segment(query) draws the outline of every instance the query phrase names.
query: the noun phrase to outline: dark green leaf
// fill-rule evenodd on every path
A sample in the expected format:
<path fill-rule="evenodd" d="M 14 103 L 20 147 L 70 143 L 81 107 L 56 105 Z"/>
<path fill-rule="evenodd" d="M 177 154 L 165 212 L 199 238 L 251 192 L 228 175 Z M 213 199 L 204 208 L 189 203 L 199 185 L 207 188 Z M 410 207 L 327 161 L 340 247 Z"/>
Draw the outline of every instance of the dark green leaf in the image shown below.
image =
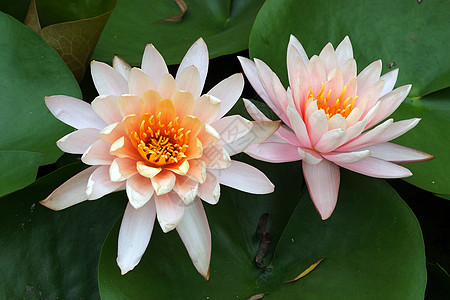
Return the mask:
<path fill-rule="evenodd" d="M 258 11 L 264 0 L 196 0 L 184 1 L 187 5 L 187 11 L 180 22 L 161 21 L 164 19 L 179 14 L 180 10 L 174 1 L 161 0 L 149 1 L 144 0 L 130 1 L 119 0 L 115 9 L 99 41 L 93 57 L 101 61 L 110 62 L 114 54 L 118 54 L 129 63 L 136 66 L 140 65 L 143 51 L 146 44 L 153 43 L 165 58 L 166 63 L 171 64 L 179 63 L 187 50 L 198 38 L 203 37 L 208 45 L 210 57 L 215 57 L 240 51 L 248 48 L 248 39 L 251 27 Z"/>
<path fill-rule="evenodd" d="M 325 44 L 330 42 L 336 47 L 346 35 L 350 37 L 359 71 L 377 58 L 383 60 L 383 74 L 391 68 L 400 68 L 398 86 L 412 83 L 411 96 L 420 96 L 450 86 L 450 62 L 447 58 L 450 41 L 448 37 L 448 18 L 444 12 L 450 8 L 448 1 L 431 0 L 427 1 L 384 0 L 371 2 L 356 0 L 330 1 L 322 0 L 314 1 L 300 0 L 267 0 L 257 17 L 250 38 L 250 55 L 265 60 L 286 84 L 286 51 L 290 33 L 295 35 L 300 40 L 308 55 L 318 54 Z"/>
<path fill-rule="evenodd" d="M 427 263 L 427 267 L 428 279 L 425 297 L 426 300 L 439 300 L 444 299 L 450 295 L 450 276 L 439 264 L 435 264 Z"/>
<path fill-rule="evenodd" d="M 4 195 L 22 188 L 31 183 L 35 180 L 40 161 L 41 161 L 43 154 L 39 153 L 22 151 L 4 151 L 0 150 L 0 196 Z"/>
<path fill-rule="evenodd" d="M 0 224 L 0 231 L 2 235 L 0 242 L 1 253 L 0 260 L 0 299 L 95 299 L 99 298 L 97 284 L 97 266 L 101 245 L 108 232 L 124 209 L 125 193 L 117 193 L 98 201 L 89 201 L 58 212 L 53 211 L 39 204 L 53 189 L 81 169 L 81 164 L 74 164 L 58 170 L 40 179 L 30 186 L 0 199 L 0 208 L 3 214 Z"/>
<path fill-rule="evenodd" d="M 0 112 L 0 150 L 7 151 L 27 151 L 20 154 L 22 158 L 7 163 L 14 164 L 14 168 L 9 169 L 11 178 L 19 178 L 26 173 L 17 188 L 22 187 L 31 181 L 31 174 L 36 173 L 36 164 L 48 164 L 54 162 L 62 153 L 56 146 L 56 141 L 70 131 L 69 127 L 53 117 L 45 105 L 43 97 L 56 94 L 63 94 L 80 97 L 81 93 L 75 80 L 59 56 L 50 46 L 31 30 L 10 16 L 0 12 L 0 28 L 2 28 L 2 37 L 0 41 L 0 78 L 0 101 L 2 105 Z M 12 185 L 9 190 L 13 191 Z"/>
<path fill-rule="evenodd" d="M 118 223 L 105 242 L 102 251 L 99 268 L 99 281 L 100 293 L 103 299 L 180 299 L 188 295 L 193 299 L 245 299 L 265 292 L 268 299 L 423 299 L 426 281 L 425 256 L 423 240 L 418 222 L 408 207 L 392 188 L 383 181 L 344 171 L 337 208 L 329 221 L 321 221 L 307 193 L 299 197 L 300 163 L 280 164 L 269 164 L 251 161 L 266 173 L 276 186 L 274 194 L 263 196 L 250 195 L 222 187 L 221 201 L 215 206 L 206 205 L 213 241 L 213 249 L 211 267 L 211 278 L 208 283 L 196 272 L 176 232 L 165 234 L 156 225 L 148 248 L 140 264 L 132 271 L 122 277 L 115 261 L 117 248 Z M 272 238 L 268 257 L 272 257 L 273 249 L 277 246 L 269 270 L 257 268 L 254 261 L 259 243 L 255 233 L 259 219 L 263 213 L 269 213 L 269 224 L 267 228 Z M 294 283 L 280 283 L 294 278 L 316 261 L 326 255 L 325 260 L 311 273 Z M 299 206 L 293 207 L 300 197 Z"/>

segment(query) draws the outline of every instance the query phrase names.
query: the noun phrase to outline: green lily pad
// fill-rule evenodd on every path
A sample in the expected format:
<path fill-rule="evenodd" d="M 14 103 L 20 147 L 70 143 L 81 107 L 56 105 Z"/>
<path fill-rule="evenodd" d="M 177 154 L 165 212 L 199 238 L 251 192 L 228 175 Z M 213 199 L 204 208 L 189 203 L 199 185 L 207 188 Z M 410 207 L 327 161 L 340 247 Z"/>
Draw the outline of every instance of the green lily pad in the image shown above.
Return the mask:
<path fill-rule="evenodd" d="M 78 163 L 60 169 L 38 180 L 29 187 L 6 196 L 0 199 L 0 208 L 3 214 L 0 224 L 2 235 L 0 242 L 1 253 L 0 260 L 0 299 L 95 299 L 99 297 L 97 285 L 97 265 L 102 243 L 111 228 L 124 209 L 126 196 L 122 193 L 113 194 L 100 201 L 89 201 L 58 212 L 53 211 L 39 204 L 52 190 L 82 169 L 82 164 Z"/>
<path fill-rule="evenodd" d="M 4 195 L 17 190 L 29 184 L 33 183 L 36 177 L 40 161 L 43 155 L 42 153 L 29 152 L 25 151 L 4 151 L 0 150 L 0 171 L 0 196 Z"/>
<path fill-rule="evenodd" d="M 396 120 L 408 119 L 414 117 L 418 117 L 422 119 L 417 126 L 409 132 L 394 140 L 393 142 L 429 153 L 435 156 L 434 160 L 429 161 L 405 164 L 406 167 L 411 170 L 414 175 L 404 179 L 407 181 L 421 188 L 432 192 L 440 196 L 450 195 L 450 172 L 448 166 L 448 156 L 450 129 L 450 124 L 448 116 L 450 115 L 450 89 L 446 89 L 426 96 L 420 99 L 415 99 L 407 98 L 396 112 L 391 116 Z"/>
<path fill-rule="evenodd" d="M 215 206 L 205 205 L 211 229 L 213 244 L 210 281 L 206 282 L 195 270 L 176 232 L 164 234 L 156 225 L 149 245 L 139 265 L 132 271 L 122 277 L 116 263 L 117 243 L 119 223 L 115 226 L 104 243 L 99 264 L 99 286 L 102 299 L 180 299 L 188 296 L 193 299 L 243 299 L 262 294 L 268 299 L 423 299 L 426 282 L 425 253 L 420 227 L 415 216 L 393 189 L 383 180 L 370 178 L 344 171 L 337 207 L 331 218 L 323 222 L 315 210 L 306 190 L 299 197 L 300 185 L 300 163 L 270 164 L 251 160 L 252 164 L 264 171 L 277 187 L 272 195 L 260 196 L 250 195 L 223 187 L 220 202 Z M 271 260 L 268 269 L 259 269 L 254 262 L 259 243 L 255 234 L 259 219 L 263 213 L 269 213 L 269 224 L 266 230 L 270 231 L 271 241 L 268 256 Z M 327 257 L 309 274 L 295 283 L 281 283 L 295 277 L 322 257 Z"/>
<path fill-rule="evenodd" d="M 93 56 L 97 60 L 110 62 L 114 54 L 118 54 L 129 63 L 136 66 L 140 65 L 143 51 L 146 44 L 153 43 L 163 56 L 167 64 L 176 64 L 180 62 L 187 50 L 198 38 L 203 37 L 208 46 L 210 57 L 215 57 L 226 54 L 234 53 L 248 48 L 248 38 L 254 19 L 264 0 L 195 0 L 185 1 L 187 11 L 179 22 L 162 21 L 163 19 L 180 14 L 180 9 L 174 1 L 161 0 L 149 1 L 144 0 L 132 1 L 119 0 L 101 36 Z"/>
<path fill-rule="evenodd" d="M 427 263 L 428 278 L 428 282 L 426 292 L 426 300 L 436 300 L 445 299 L 449 295 L 450 291 L 450 277 L 448 273 L 439 264 L 435 264 Z"/>
<path fill-rule="evenodd" d="M 421 96 L 448 87 L 450 83 L 450 62 L 447 58 L 450 41 L 448 37 L 448 18 L 444 12 L 449 10 L 448 2 L 436 0 L 424 1 L 406 1 L 402 0 L 382 1 L 366 1 L 354 0 L 330 1 L 268 0 L 259 12 L 250 36 L 250 56 L 262 59 L 278 74 L 281 80 L 287 83 L 286 52 L 290 34 L 294 34 L 301 42 L 309 56 L 319 53 L 326 43 L 330 42 L 336 47 L 347 34 L 353 45 L 354 55 L 360 70 L 376 59 L 383 59 L 383 74 L 391 68 L 400 68 L 397 86 L 413 83 L 410 95 L 414 97 Z"/>
<path fill-rule="evenodd" d="M 0 41 L 0 50 L 2 54 L 0 58 L 0 101 L 2 105 L 0 112 L 0 151 L 24 151 L 29 154 L 22 153 L 10 154 L 10 157 L 18 155 L 24 158 L 15 160 L 7 164 L 15 163 L 10 172 L 11 178 L 17 178 L 16 188 L 20 188 L 30 183 L 30 174 L 35 173 L 36 165 L 42 165 L 52 163 L 63 153 L 56 147 L 56 141 L 70 131 L 69 127 L 56 119 L 45 106 L 44 97 L 56 94 L 63 94 L 80 97 L 81 93 L 75 79 L 59 56 L 50 46 L 31 30 L 10 16 L 0 12 L 0 28 L 2 28 L 2 37 Z M 7 184 L 0 182 L 0 186 Z M 20 176 L 27 172 L 26 176 Z"/>
<path fill-rule="evenodd" d="M 71 1 L 39 0 L 31 0 L 27 16 L 25 20 L 25 24 L 34 30 L 58 52 L 78 81 L 81 81 L 89 64 L 90 58 L 102 31 L 116 3 L 116 0 L 88 1 L 75 2 Z"/>

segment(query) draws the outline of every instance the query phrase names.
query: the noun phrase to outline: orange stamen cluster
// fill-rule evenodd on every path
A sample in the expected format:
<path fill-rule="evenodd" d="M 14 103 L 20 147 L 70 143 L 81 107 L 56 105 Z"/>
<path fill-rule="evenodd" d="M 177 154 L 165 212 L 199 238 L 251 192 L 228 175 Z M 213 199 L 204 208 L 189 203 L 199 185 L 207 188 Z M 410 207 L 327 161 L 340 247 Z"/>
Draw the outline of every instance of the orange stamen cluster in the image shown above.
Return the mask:
<path fill-rule="evenodd" d="M 337 114 L 339 114 L 345 118 L 350 114 L 354 107 L 354 103 L 358 96 L 352 97 L 347 97 L 344 101 L 344 97 L 346 90 L 347 86 L 344 87 L 341 93 L 334 101 L 335 102 L 330 102 L 330 96 L 332 91 L 330 88 L 325 97 L 324 88 L 325 90 L 324 83 L 322 83 L 322 87 L 318 94 L 314 96 L 311 86 L 309 92 L 309 97 L 312 101 L 317 100 L 317 105 L 319 110 L 322 109 L 324 110 L 328 119 Z"/>
<path fill-rule="evenodd" d="M 167 124 L 163 124 L 161 121 L 161 111 L 155 117 L 153 114 L 145 113 L 141 118 L 139 132 L 134 131 L 130 133 L 130 138 L 134 146 L 139 152 L 142 158 L 146 160 L 150 164 L 154 166 L 159 167 L 174 163 L 178 163 L 186 157 L 185 152 L 187 151 L 189 138 L 190 130 L 186 130 L 179 125 L 177 116 Z"/>

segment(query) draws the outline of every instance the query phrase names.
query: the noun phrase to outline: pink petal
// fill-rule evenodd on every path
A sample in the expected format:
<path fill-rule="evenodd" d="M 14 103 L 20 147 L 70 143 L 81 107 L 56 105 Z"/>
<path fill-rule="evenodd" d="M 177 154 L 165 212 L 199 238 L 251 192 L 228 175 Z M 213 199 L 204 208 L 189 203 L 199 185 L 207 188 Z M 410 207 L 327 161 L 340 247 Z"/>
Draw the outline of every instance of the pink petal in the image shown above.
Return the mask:
<path fill-rule="evenodd" d="M 169 171 L 163 169 L 163 170 L 156 175 L 151 178 L 151 179 L 156 195 L 162 195 L 168 193 L 173 189 L 176 179 L 175 174 L 174 176 L 173 172 Z"/>
<path fill-rule="evenodd" d="M 166 233 L 174 229 L 182 219 L 185 211 L 185 205 L 181 198 L 173 191 L 166 194 L 157 196 L 155 194 L 155 201 L 157 213 L 157 218 L 162 230 Z"/>
<path fill-rule="evenodd" d="M 326 154 L 321 154 L 324 158 L 337 164 L 341 164 L 343 163 L 345 164 L 358 162 L 371 156 L 372 152 L 368 150 L 361 150 L 363 151 L 347 152 L 337 152 Z"/>
<path fill-rule="evenodd" d="M 372 157 L 370 157 L 363 160 L 354 163 L 346 164 L 342 163 L 337 164 L 345 168 L 358 173 L 369 176 L 379 178 L 401 178 L 411 176 L 412 174 L 409 170 L 403 167 L 390 162 L 384 161 L 384 160 Z"/>
<path fill-rule="evenodd" d="M 347 140 L 347 131 L 341 128 L 337 128 L 339 129 L 333 129 L 324 133 L 320 139 L 315 146 L 315 149 L 321 153 L 326 153 L 330 152 L 334 150 L 341 145 Z"/>
<path fill-rule="evenodd" d="M 185 176 L 177 176 L 176 184 L 175 184 L 173 189 L 183 201 L 186 205 L 188 205 L 192 203 L 197 195 L 199 186 L 198 182 L 193 181 L 188 178 Z"/>
<path fill-rule="evenodd" d="M 264 142 L 266 143 L 256 144 L 250 145 L 244 152 L 250 156 L 256 159 L 268 162 L 278 163 L 297 161 L 302 159 L 298 153 L 298 147 L 287 143 L 280 143 Z"/>
<path fill-rule="evenodd" d="M 57 141 L 57 146 L 63 151 L 67 153 L 78 154 L 83 154 L 89 147 L 92 144 L 99 139 L 98 135 L 99 131 L 98 129 L 90 128 L 85 128 L 73 132 L 68 134 Z"/>
<path fill-rule="evenodd" d="M 247 111 L 254 120 L 259 121 L 272 121 L 264 115 L 252 102 L 246 99 L 243 99 L 244 103 L 245 106 Z"/>
<path fill-rule="evenodd" d="M 238 56 L 238 58 L 240 62 L 244 72 L 247 78 L 256 92 L 266 103 L 271 101 L 270 100 L 270 99 L 263 87 L 258 75 L 256 68 L 256 66 L 254 62 L 246 58 Z"/>
<path fill-rule="evenodd" d="M 381 134 L 369 142 L 364 144 L 364 147 L 368 147 L 373 145 L 382 143 L 387 142 L 396 138 L 402 135 L 413 128 L 419 123 L 420 119 L 416 118 L 411 119 L 399 121 L 398 122 L 394 122 L 390 127 Z"/>
<path fill-rule="evenodd" d="M 330 97 L 329 99 L 337 99 L 340 95 L 344 87 L 344 80 L 342 72 L 339 68 L 335 67 L 329 71 L 327 76 L 327 80 L 324 84 L 324 92 L 327 93 L 331 90 Z"/>
<path fill-rule="evenodd" d="M 358 74 L 357 79 L 358 93 L 364 93 L 366 88 L 370 87 L 371 86 L 376 82 L 379 80 L 381 72 L 382 66 L 381 60 L 377 60 L 369 65 L 362 71 Z"/>
<path fill-rule="evenodd" d="M 109 174 L 109 166 L 100 166 L 92 173 L 88 180 L 86 190 L 86 194 L 89 200 L 95 200 L 115 191 L 124 184 L 121 182 L 111 182 Z"/>
<path fill-rule="evenodd" d="M 112 63 L 112 67 L 122 75 L 125 79 L 127 81 L 131 70 L 131 66 L 127 63 L 120 57 L 118 55 L 114 55 L 113 58 Z"/>
<path fill-rule="evenodd" d="M 301 107 L 303 106 L 301 102 L 304 100 L 301 96 L 304 91 L 301 91 L 302 87 L 299 82 L 309 82 L 309 76 L 305 65 L 301 56 L 296 48 L 292 45 L 288 45 L 287 60 L 287 64 L 289 81 L 291 89 L 292 89 L 293 97 L 296 107 Z"/>
<path fill-rule="evenodd" d="M 53 210 L 61 210 L 87 200 L 86 189 L 87 184 L 88 180 L 91 175 L 98 167 L 96 166 L 92 166 L 80 172 L 69 179 L 57 188 L 46 198 L 39 202 L 43 205 Z"/>
<path fill-rule="evenodd" d="M 141 69 L 137 68 L 133 68 L 130 73 L 129 75 L 128 82 L 129 93 L 134 95 L 141 96 L 145 91 L 150 90 L 156 90 L 156 87 L 152 79 L 144 72 Z"/>
<path fill-rule="evenodd" d="M 310 149 L 306 148 L 298 148 L 297 150 L 299 155 L 303 161 L 309 164 L 313 165 L 317 164 L 323 160 L 322 156 L 320 155 L 316 152 Z"/>
<path fill-rule="evenodd" d="M 302 163 L 304 177 L 308 187 L 309 193 L 314 204 L 322 219 L 325 220 L 329 218 L 334 210 L 337 202 L 340 180 L 340 174 L 339 167 L 333 163 L 323 159 L 320 163 L 313 165 L 304 162 Z"/>
<path fill-rule="evenodd" d="M 385 84 L 381 93 L 380 96 L 381 97 L 392 91 L 394 87 L 397 80 L 398 74 L 398 69 L 393 70 L 385 74 L 380 77 L 380 80 L 382 80 L 386 83 Z"/>
<path fill-rule="evenodd" d="M 153 195 L 154 191 L 150 178 L 143 177 L 139 174 L 136 174 L 126 180 L 126 192 L 130 203 L 136 210 L 142 207 L 150 200 Z"/>
<path fill-rule="evenodd" d="M 127 136 L 131 136 L 130 135 L 133 131 L 138 132 L 139 132 L 140 123 L 140 119 L 135 115 L 137 114 L 130 114 L 123 118 L 122 122 L 122 126 Z"/>
<path fill-rule="evenodd" d="M 216 176 L 210 172 L 206 172 L 206 178 L 205 182 L 199 185 L 198 191 L 198 195 L 201 199 L 210 204 L 214 205 L 218 203 L 220 196 L 220 185 L 218 180 Z"/>
<path fill-rule="evenodd" d="M 335 52 L 337 60 L 337 65 L 338 67 L 342 67 L 348 60 L 353 58 L 353 51 L 352 46 L 350 40 L 348 36 L 347 35 L 337 47 Z M 353 77 L 356 77 L 356 73 L 355 76 Z"/>
<path fill-rule="evenodd" d="M 327 73 L 324 65 L 321 60 L 318 56 L 314 55 L 307 66 L 307 70 L 309 75 L 311 87 L 314 94 L 314 95 L 318 94 L 322 86 L 322 82 L 326 82 L 327 78 Z"/>
<path fill-rule="evenodd" d="M 307 127 L 311 144 L 314 145 L 319 141 L 322 136 L 328 129 L 328 121 L 325 112 L 321 109 L 311 114 L 311 115 L 308 120 Z"/>
<path fill-rule="evenodd" d="M 206 215 L 201 201 L 197 198 L 192 204 L 186 207 L 183 219 L 177 226 L 176 229 L 185 246 L 194 265 L 198 272 L 207 280 L 209 280 L 210 272 L 211 246 L 211 235 Z"/>
<path fill-rule="evenodd" d="M 91 104 L 93 111 L 104 120 L 106 124 L 109 124 L 121 121 L 122 117 L 118 108 L 117 103 L 118 96 L 108 95 L 100 95 L 93 100 Z"/>
<path fill-rule="evenodd" d="M 335 114 L 329 119 L 328 120 L 328 130 L 330 130 L 340 128 L 346 128 L 347 122 L 346 118 L 339 114 Z"/>
<path fill-rule="evenodd" d="M 127 82 L 123 76 L 117 71 L 110 66 L 102 62 L 92 61 L 91 64 L 91 72 L 93 81 L 99 95 L 114 95 L 118 96 L 122 94 L 128 94 L 128 87 Z"/>
<path fill-rule="evenodd" d="M 189 49 L 181 62 L 176 75 L 176 80 L 179 84 L 179 78 L 184 70 L 189 67 L 194 66 L 198 70 L 199 80 L 198 94 L 193 94 L 194 98 L 197 98 L 202 90 L 207 76 L 209 60 L 209 56 L 207 46 L 203 39 L 199 38 Z M 186 89 L 184 90 L 191 91 Z"/>
<path fill-rule="evenodd" d="M 56 96 L 45 97 L 45 103 L 48 108 L 53 115 L 59 120 L 77 129 L 90 128 L 102 129 L 107 125 L 92 109 L 91 105 L 83 101 L 72 97 L 61 95 L 54 95 Z"/>
<path fill-rule="evenodd" d="M 296 37 L 295 36 L 291 34 L 289 42 L 288 47 L 292 45 L 294 47 L 295 47 L 303 61 L 303 62 L 306 66 L 309 62 L 309 61 L 308 57 L 303 47 Z"/>
<path fill-rule="evenodd" d="M 268 99 L 264 99 L 267 104 L 272 110 L 285 124 L 289 125 L 289 121 L 285 114 L 286 106 L 287 106 L 286 91 L 279 80 L 275 73 L 262 61 L 258 59 L 255 59 L 256 68 L 259 79 L 262 85 L 268 96 Z"/>
<path fill-rule="evenodd" d="M 300 146 L 307 148 L 311 148 L 312 147 L 311 143 L 310 138 L 307 131 L 306 126 L 303 120 L 294 107 L 290 106 L 289 105 L 286 112 L 289 119 L 292 127 L 291 127 L 294 131 L 297 138 Z"/>
<path fill-rule="evenodd" d="M 343 76 L 343 80 L 344 84 L 346 84 L 353 79 L 355 79 L 357 75 L 357 65 L 355 60 L 353 59 L 348 59 L 341 67 L 342 74 Z"/>
<path fill-rule="evenodd" d="M 429 160 L 435 157 L 424 152 L 406 147 L 391 143 L 387 142 L 382 144 L 374 145 L 368 148 L 372 153 L 372 157 L 378 158 L 383 160 L 392 162 L 397 163 L 406 163 Z"/>
<path fill-rule="evenodd" d="M 197 159 L 191 159 L 193 160 L 189 160 L 189 169 L 187 174 L 186 175 L 188 178 L 197 182 L 201 183 L 205 182 L 206 178 L 206 167 L 204 161 Z"/>
<path fill-rule="evenodd" d="M 135 165 L 137 170 L 141 176 L 148 178 L 152 178 L 158 174 L 162 171 L 162 168 L 160 167 L 153 167 L 148 165 L 144 162 L 142 161 L 138 161 Z"/>
<path fill-rule="evenodd" d="M 244 79 L 242 73 L 237 73 L 225 79 L 220 82 L 211 89 L 207 94 L 215 97 L 222 101 L 219 112 L 215 120 L 217 120 L 221 118 L 234 106 L 241 95 L 244 87 Z"/>
<path fill-rule="evenodd" d="M 194 110 L 193 115 L 200 119 L 204 123 L 210 123 L 216 120 L 221 108 L 222 101 L 219 99 L 213 96 L 205 94 L 195 101 Z"/>
<path fill-rule="evenodd" d="M 358 149 L 363 148 L 368 146 L 368 144 L 377 139 L 378 135 L 379 136 L 391 126 L 393 122 L 393 119 L 389 119 L 383 123 L 359 136 L 356 138 L 345 144 L 337 149 L 339 151 L 351 151 L 355 149 Z"/>
<path fill-rule="evenodd" d="M 110 165 L 115 158 L 114 156 L 110 155 L 110 151 L 109 151 L 111 144 L 101 139 L 96 140 L 84 153 L 81 158 L 82 162 L 89 165 Z"/>
<path fill-rule="evenodd" d="M 116 182 L 123 181 L 138 173 L 136 166 L 136 160 L 128 158 L 116 158 L 111 164 L 109 171 L 111 181 Z"/>
<path fill-rule="evenodd" d="M 242 162 L 232 160 L 229 168 L 222 170 L 208 170 L 216 176 L 221 184 L 246 192 L 254 194 L 265 194 L 273 192 L 274 186 L 266 176 L 260 171 L 254 167 L 250 165 L 246 164 Z"/>
<path fill-rule="evenodd" d="M 392 114 L 396 110 L 406 97 L 411 89 L 411 85 L 407 85 L 398 88 L 379 99 L 380 104 L 380 108 L 378 112 L 374 118 L 368 123 L 368 127 L 379 122 Z"/>
<path fill-rule="evenodd" d="M 145 49 L 142 60 L 141 69 L 152 79 L 154 84 L 158 85 L 161 77 L 163 74 L 167 74 L 168 72 L 167 66 L 162 56 L 161 55 L 152 44 L 148 44 Z"/>
<path fill-rule="evenodd" d="M 153 230 L 156 213 L 155 202 L 152 200 L 139 209 L 135 209 L 130 203 L 128 203 L 123 217 L 119 233 L 118 242 L 118 250 L 117 263 L 121 271 L 122 276 L 133 269 L 140 261 L 148 245 Z"/>
<path fill-rule="evenodd" d="M 337 66 L 337 58 L 333 47 L 331 43 L 328 43 L 322 50 L 319 55 L 319 57 L 324 65 L 325 69 L 327 73 Z"/>

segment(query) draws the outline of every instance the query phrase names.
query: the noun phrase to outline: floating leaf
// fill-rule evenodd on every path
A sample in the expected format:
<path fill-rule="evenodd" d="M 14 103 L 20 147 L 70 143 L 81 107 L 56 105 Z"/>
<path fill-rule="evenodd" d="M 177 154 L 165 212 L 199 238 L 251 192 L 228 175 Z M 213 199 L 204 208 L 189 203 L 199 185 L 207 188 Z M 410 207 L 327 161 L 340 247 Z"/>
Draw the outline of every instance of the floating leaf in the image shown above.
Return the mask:
<path fill-rule="evenodd" d="M 113 194 L 99 201 L 89 201 L 59 212 L 53 211 L 39 204 L 52 190 L 80 170 L 82 164 L 77 163 L 60 169 L 40 179 L 30 186 L 0 199 L 0 208 L 3 213 L 0 224 L 2 235 L 0 242 L 1 251 L 0 262 L 0 299 L 94 299 L 99 298 L 97 284 L 97 265 L 102 242 L 113 224 L 124 210 L 126 197 L 124 193 Z"/>
<path fill-rule="evenodd" d="M 81 96 L 80 90 L 73 76 L 56 52 L 36 34 L 31 30 L 10 16 L 0 12 L 0 28 L 2 28 L 2 37 L 0 41 L 0 50 L 2 54 L 0 58 L 0 100 L 2 107 L 0 111 L 0 148 L 2 152 L 0 159 L 2 170 L 8 169 L 8 176 L 0 177 L 1 194 L 23 187 L 32 182 L 36 174 L 37 166 L 54 162 L 62 153 L 56 146 L 56 141 L 70 131 L 69 127 L 59 121 L 51 115 L 44 103 L 44 97 L 55 94 L 65 94 L 77 97 Z"/>
<path fill-rule="evenodd" d="M 99 286 L 102 299 L 178 299 L 187 296 L 194 299 L 222 298 L 226 299 L 247 298 L 256 295 L 268 293 L 266 297 L 276 299 L 355 299 L 423 299 L 426 281 L 425 257 L 424 246 L 419 224 L 409 208 L 390 186 L 383 181 L 348 172 L 342 172 L 342 183 L 337 207 L 331 218 L 322 222 L 306 191 L 299 197 L 300 163 L 278 164 L 269 164 L 251 160 L 252 164 L 264 171 L 277 187 L 272 195 L 260 196 L 250 195 L 223 187 L 219 203 L 215 206 L 205 205 L 212 233 L 213 247 L 210 280 L 207 282 L 197 274 L 176 232 L 165 234 L 156 225 L 149 246 L 136 269 L 122 276 L 116 262 L 119 222 L 108 236 L 103 247 L 99 267 Z M 272 239 L 270 251 L 271 262 L 270 269 L 259 269 L 253 260 L 260 244 L 255 232 L 262 213 L 269 213 L 268 226 Z M 280 284 L 287 278 L 293 278 L 308 267 L 318 257 L 327 255 L 327 259 L 313 272 L 295 284 Z M 298 207 L 293 207 L 300 197 Z"/>
<path fill-rule="evenodd" d="M 175 64 L 180 62 L 187 50 L 199 37 L 203 37 L 208 46 L 210 57 L 215 57 L 240 51 L 248 48 L 248 39 L 251 27 L 258 11 L 264 1 L 260 0 L 198 0 L 184 1 L 187 5 L 187 11 L 180 22 L 168 22 L 162 20 L 180 13 L 180 9 L 174 1 L 162 0 L 146 1 L 148 0 L 129 1 L 119 0 L 104 31 L 101 36 L 93 56 L 95 60 L 110 62 L 114 54 L 118 54 L 129 63 L 136 66 L 141 65 L 141 59 L 144 48 L 147 43 L 153 43 L 163 56 L 167 64 Z"/>

